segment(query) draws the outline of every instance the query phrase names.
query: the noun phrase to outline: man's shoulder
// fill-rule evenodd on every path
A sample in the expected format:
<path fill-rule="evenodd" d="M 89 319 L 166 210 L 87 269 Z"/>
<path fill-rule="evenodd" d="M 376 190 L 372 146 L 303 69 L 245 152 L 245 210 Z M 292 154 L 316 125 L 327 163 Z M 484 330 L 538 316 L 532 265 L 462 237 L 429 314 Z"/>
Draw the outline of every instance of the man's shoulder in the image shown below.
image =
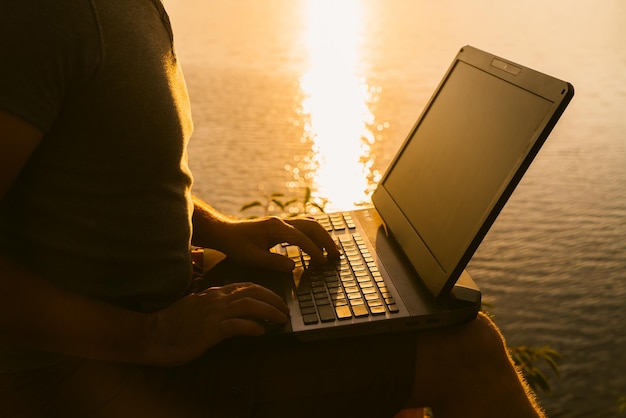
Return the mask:
<path fill-rule="evenodd" d="M 50 128 L 61 104 L 68 86 L 88 76 L 99 63 L 101 59 L 100 34 L 95 11 L 91 0 L 21 0 L 17 1 L 0 1 L 0 56 L 7 57 L 13 64 L 0 66 L 0 107 L 17 115 L 46 131 Z"/>
<path fill-rule="evenodd" d="M 93 18 L 95 6 L 93 0 L 57 0 L 53 1 L 45 0 L 21 0 L 17 1 L 6 1 L 0 2 L 1 17 L 8 22 L 18 23 L 22 26 L 28 26 L 41 25 L 45 27 L 52 26 L 59 30 L 58 24 L 67 21 L 77 20 L 80 18 Z"/>
<path fill-rule="evenodd" d="M 97 17 L 92 0 L 20 0 L 18 1 L 6 1 L 0 2 L 0 32 L 5 38 L 5 42 L 0 42 L 0 47 L 6 48 L 10 45 L 23 44 L 27 41 L 32 41 L 31 45 L 43 45 L 49 47 L 59 43 L 71 44 L 83 40 L 91 40 L 98 31 Z"/>

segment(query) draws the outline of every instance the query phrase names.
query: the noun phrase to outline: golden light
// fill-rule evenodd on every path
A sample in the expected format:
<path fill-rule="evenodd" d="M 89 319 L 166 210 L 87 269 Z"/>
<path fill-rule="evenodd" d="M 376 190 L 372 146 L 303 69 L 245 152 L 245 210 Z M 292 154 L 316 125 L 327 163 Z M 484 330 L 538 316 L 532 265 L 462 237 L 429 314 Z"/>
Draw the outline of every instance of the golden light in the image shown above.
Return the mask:
<path fill-rule="evenodd" d="M 363 19 L 360 0 L 308 0 L 306 14 L 305 43 L 309 57 L 308 71 L 299 79 L 303 96 L 301 112 L 305 123 L 304 141 L 311 141 L 311 155 L 301 162 L 299 174 L 304 171 L 317 194 L 329 200 L 330 206 L 337 209 L 349 209 L 360 203 L 369 201 L 370 186 L 367 179 L 372 177 L 370 153 L 375 137 L 371 129 L 375 119 L 369 106 L 375 99 L 376 90 L 369 87 L 367 81 L 358 74 L 360 59 L 359 54 Z"/>

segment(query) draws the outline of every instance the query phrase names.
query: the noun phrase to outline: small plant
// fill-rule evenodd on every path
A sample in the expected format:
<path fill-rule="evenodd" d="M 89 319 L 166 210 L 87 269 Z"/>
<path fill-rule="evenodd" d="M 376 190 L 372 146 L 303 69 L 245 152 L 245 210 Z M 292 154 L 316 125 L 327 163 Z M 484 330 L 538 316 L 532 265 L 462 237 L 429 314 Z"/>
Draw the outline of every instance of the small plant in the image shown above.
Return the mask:
<path fill-rule="evenodd" d="M 285 194 L 281 193 L 273 193 L 264 196 L 264 202 L 257 200 L 243 205 L 240 209 L 241 213 L 255 208 L 262 208 L 264 216 L 275 214 L 282 216 L 293 217 L 305 214 L 309 214 L 315 211 L 324 212 L 324 208 L 327 202 L 325 199 L 313 199 L 311 190 L 308 186 L 305 190 L 305 194 L 301 201 L 296 198 L 290 198 L 284 201 Z M 252 216 L 249 218 L 254 218 L 258 216 Z"/>
<path fill-rule="evenodd" d="M 562 357 L 560 353 L 548 346 L 534 347 L 520 345 L 518 346 L 509 346 L 509 352 L 513 361 L 520 371 L 530 388 L 535 392 L 541 391 L 547 393 L 551 393 L 551 386 L 548 378 L 542 369 L 536 366 L 540 363 L 545 363 L 556 377 L 560 377 L 559 362 Z M 494 315 L 488 310 L 494 308 L 493 304 L 486 301 L 482 301 L 482 312 L 494 320 Z"/>
<path fill-rule="evenodd" d="M 533 391 L 537 392 L 540 390 L 546 393 L 551 393 L 551 386 L 546 375 L 536 364 L 542 362 L 548 365 L 550 370 L 558 377 L 560 376 L 559 365 L 558 363 L 562 357 L 557 351 L 548 346 L 536 347 L 522 346 L 515 346 L 508 348 L 514 362 L 519 368 L 526 381 Z"/>

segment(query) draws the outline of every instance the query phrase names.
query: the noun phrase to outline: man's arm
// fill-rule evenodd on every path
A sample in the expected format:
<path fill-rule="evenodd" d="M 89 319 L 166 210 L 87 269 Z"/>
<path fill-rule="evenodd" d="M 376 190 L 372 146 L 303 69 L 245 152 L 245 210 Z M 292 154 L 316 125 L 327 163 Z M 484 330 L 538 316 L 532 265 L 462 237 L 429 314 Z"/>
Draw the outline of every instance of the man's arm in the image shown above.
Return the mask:
<path fill-rule="evenodd" d="M 139 360 L 142 355 L 141 336 L 146 336 L 147 318 L 143 315 L 127 311 L 101 303 L 58 289 L 19 266 L 0 253 L 0 345 L 20 346 L 103 359 L 125 361 Z M 0 201 L 3 199 L 43 137 L 40 130 L 13 114 L 0 110 Z"/>
<path fill-rule="evenodd" d="M 252 284 L 240 284 L 186 296 L 162 311 L 150 314 L 131 311 L 70 292 L 57 287 L 19 265 L 4 254 L 0 253 L 0 345 L 7 347 L 29 348 L 106 361 L 159 365 L 179 364 L 191 360 L 222 340 L 237 335 L 261 335 L 265 329 L 251 318 L 276 322 L 286 322 L 288 309 L 280 298 L 268 290 Z M 0 201 L 4 198 L 43 136 L 39 130 L 14 115 L 0 111 Z"/>
<path fill-rule="evenodd" d="M 0 254 L 0 345 L 8 347 L 28 348 L 65 354 L 78 357 L 114 362 L 167 366 L 185 363 L 198 357 L 211 347 L 228 338 L 239 335 L 258 336 L 264 333 L 265 329 L 260 323 L 265 320 L 284 324 L 287 320 L 288 309 L 280 297 L 260 286 L 250 283 L 240 283 L 185 296 L 166 309 L 150 314 L 131 311 L 60 289 L 35 276 Z"/>
<path fill-rule="evenodd" d="M 150 333 L 150 319 L 148 315 L 126 310 L 59 289 L 24 269 L 0 254 L 0 344 L 4 346 L 26 348 L 61 353 L 80 357 L 111 361 L 140 363 L 145 361 L 147 349 L 144 345 Z"/>
<path fill-rule="evenodd" d="M 0 201 L 8 191 L 32 153 L 36 149 L 44 134 L 38 129 L 16 116 L 0 109 L 0 151 L 0 192 Z"/>

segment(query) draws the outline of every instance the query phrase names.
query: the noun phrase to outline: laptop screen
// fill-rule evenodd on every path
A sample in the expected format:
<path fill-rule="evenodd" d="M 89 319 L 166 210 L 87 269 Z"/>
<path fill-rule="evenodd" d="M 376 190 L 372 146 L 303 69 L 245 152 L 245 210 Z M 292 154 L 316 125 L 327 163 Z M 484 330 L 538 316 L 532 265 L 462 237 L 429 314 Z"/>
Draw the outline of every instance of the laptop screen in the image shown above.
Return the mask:
<path fill-rule="evenodd" d="M 480 241 L 493 220 L 488 221 L 503 195 L 513 191 L 507 190 L 542 132 L 555 112 L 555 102 L 492 73 L 458 59 L 450 70 L 383 179 L 374 197 L 386 196 L 381 213 L 391 231 L 428 287 L 437 296 L 452 274 L 459 274 Z M 389 220 L 389 212 L 392 218 L 404 218 L 399 222 Z M 385 208 L 391 205 L 395 207 L 385 215 Z"/>

